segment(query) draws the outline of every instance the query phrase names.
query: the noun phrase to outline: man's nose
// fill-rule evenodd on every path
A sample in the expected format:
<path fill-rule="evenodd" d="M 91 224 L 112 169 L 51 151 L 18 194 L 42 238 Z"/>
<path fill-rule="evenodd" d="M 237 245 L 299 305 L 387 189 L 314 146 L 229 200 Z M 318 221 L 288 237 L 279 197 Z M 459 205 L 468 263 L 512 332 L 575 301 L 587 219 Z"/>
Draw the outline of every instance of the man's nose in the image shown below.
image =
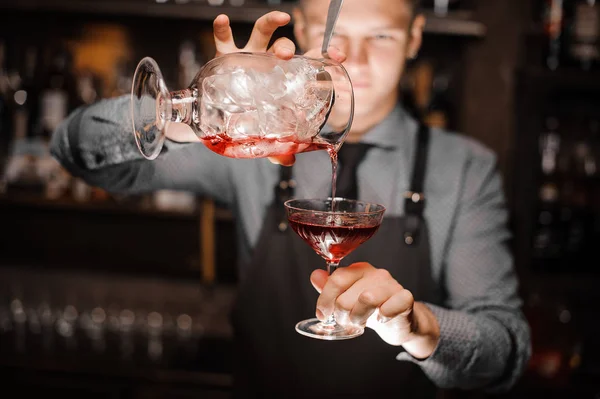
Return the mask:
<path fill-rule="evenodd" d="M 348 44 L 346 51 L 347 58 L 346 63 L 358 65 L 368 64 L 368 43 L 363 40 L 360 41 L 356 41 Z"/>

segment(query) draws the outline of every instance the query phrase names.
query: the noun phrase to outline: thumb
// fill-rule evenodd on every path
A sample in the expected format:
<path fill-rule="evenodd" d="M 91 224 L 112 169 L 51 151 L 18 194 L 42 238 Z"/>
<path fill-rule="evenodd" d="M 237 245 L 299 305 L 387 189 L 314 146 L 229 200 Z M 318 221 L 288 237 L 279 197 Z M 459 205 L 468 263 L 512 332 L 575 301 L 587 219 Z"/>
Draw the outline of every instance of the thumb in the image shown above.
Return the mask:
<path fill-rule="evenodd" d="M 323 291 L 322 290 L 328 279 L 328 276 L 327 271 L 321 269 L 317 269 L 311 274 L 310 279 L 313 286 L 317 291 L 319 294 Z"/>

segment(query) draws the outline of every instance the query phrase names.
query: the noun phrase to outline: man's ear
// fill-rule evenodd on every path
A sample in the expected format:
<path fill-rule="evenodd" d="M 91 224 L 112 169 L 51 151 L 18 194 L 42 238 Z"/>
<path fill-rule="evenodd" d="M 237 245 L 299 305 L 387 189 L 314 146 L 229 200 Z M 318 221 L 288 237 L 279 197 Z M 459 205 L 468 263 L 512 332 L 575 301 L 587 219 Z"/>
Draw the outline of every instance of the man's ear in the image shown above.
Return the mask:
<path fill-rule="evenodd" d="M 420 50 L 422 44 L 423 38 L 423 33 L 426 21 L 425 15 L 418 14 L 411 25 L 407 50 L 407 56 L 410 60 L 416 58 Z"/>
<path fill-rule="evenodd" d="M 306 20 L 303 12 L 300 7 L 295 7 L 292 13 L 294 26 L 294 35 L 297 43 L 302 53 L 308 51 L 307 46 L 306 24 Z"/>

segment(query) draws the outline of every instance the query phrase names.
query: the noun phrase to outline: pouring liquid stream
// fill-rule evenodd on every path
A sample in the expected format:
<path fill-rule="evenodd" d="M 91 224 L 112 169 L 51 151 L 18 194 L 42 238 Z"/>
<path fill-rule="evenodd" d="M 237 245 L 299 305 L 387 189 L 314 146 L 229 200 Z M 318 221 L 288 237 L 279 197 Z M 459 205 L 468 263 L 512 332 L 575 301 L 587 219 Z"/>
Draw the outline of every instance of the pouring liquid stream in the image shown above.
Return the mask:
<path fill-rule="evenodd" d="M 332 172 L 331 195 L 332 199 L 331 204 L 331 212 L 335 212 L 335 206 L 337 178 L 338 160 L 338 156 L 337 152 L 334 147 L 330 147 L 327 151 L 328 151 L 331 161 L 332 167 Z"/>

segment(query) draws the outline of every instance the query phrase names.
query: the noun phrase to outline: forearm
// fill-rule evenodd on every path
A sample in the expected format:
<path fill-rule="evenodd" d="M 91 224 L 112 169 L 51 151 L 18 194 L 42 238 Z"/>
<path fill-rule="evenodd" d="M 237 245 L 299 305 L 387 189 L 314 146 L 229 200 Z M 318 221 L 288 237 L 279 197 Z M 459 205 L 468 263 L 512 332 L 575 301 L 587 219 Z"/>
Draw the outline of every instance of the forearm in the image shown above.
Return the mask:
<path fill-rule="evenodd" d="M 51 154 L 68 170 L 74 175 L 84 178 L 95 171 L 111 166 L 122 164 L 143 159 L 135 143 L 131 128 L 127 122 L 131 119 L 127 115 L 128 105 L 128 97 L 124 96 L 114 99 L 104 100 L 91 106 L 79 108 L 69 115 L 54 133 L 51 142 Z"/>
<path fill-rule="evenodd" d="M 125 96 L 116 99 L 104 100 L 92 106 L 76 110 L 61 125 L 53 135 L 51 146 L 51 153 L 69 172 L 93 185 L 114 193 L 140 193 L 166 189 L 193 191 L 201 195 L 206 195 L 226 204 L 231 203 L 233 196 L 233 190 L 228 160 L 209 151 L 201 143 L 176 143 L 167 139 L 162 152 L 157 159 L 151 161 L 144 158 L 137 147 L 130 124 L 129 107 L 129 98 Z"/>
<path fill-rule="evenodd" d="M 502 391 L 512 386 L 523 370 L 529 357 L 529 330 L 526 322 L 520 314 L 516 315 L 513 310 L 504 309 L 473 312 L 468 313 L 444 308 L 432 305 L 427 305 L 439 323 L 439 342 L 431 355 L 423 360 L 413 357 L 408 351 L 399 355 L 399 360 L 407 360 L 418 364 L 433 382 L 441 388 L 482 389 L 489 391 Z"/>

